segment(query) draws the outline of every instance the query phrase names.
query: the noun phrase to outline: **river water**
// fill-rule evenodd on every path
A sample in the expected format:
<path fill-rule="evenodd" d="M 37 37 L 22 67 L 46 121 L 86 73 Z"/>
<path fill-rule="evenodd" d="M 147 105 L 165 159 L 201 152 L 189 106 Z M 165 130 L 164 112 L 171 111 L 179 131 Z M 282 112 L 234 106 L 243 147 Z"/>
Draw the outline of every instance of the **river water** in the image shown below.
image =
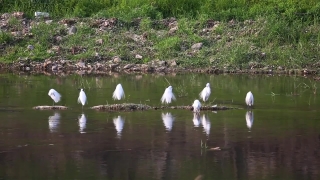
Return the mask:
<path fill-rule="evenodd" d="M 132 180 L 151 179 L 292 179 L 320 179 L 320 94 L 319 83 L 305 77 L 281 76 L 221 75 L 194 74 L 172 75 L 165 76 L 152 74 L 138 75 L 122 75 L 118 74 L 99 76 L 89 76 L 71 75 L 63 77 L 55 76 L 35 75 L 0 74 L 0 179 L 128 179 Z M 207 105 L 227 105 L 241 107 L 242 109 L 219 111 L 201 111 L 200 116 L 194 116 L 191 111 L 172 109 L 129 112 L 101 112 L 89 109 L 89 107 L 103 104 L 126 103 L 139 103 L 154 106 L 160 106 L 160 99 L 169 82 L 177 98 L 171 105 L 191 105 L 208 81 L 211 85 L 212 94 Z M 47 94 L 52 87 L 62 94 L 62 100 L 57 104 L 68 106 L 69 110 L 33 110 L 32 107 L 42 105 L 52 105 L 52 100 Z M 112 93 L 119 82 L 123 85 L 126 98 L 117 102 L 112 99 Z M 79 88 L 84 88 L 88 98 L 88 103 L 83 110 L 77 102 Z M 244 102 L 245 95 L 250 90 L 255 96 L 255 107 L 251 110 L 247 109 Z"/>

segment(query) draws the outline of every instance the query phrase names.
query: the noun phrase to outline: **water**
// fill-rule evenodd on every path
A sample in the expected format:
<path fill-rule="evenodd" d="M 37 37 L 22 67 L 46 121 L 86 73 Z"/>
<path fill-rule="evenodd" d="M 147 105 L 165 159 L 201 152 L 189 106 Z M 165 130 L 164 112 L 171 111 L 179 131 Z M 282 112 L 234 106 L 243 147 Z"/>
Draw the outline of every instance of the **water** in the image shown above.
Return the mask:
<path fill-rule="evenodd" d="M 319 93 L 316 88 L 320 87 L 319 83 L 304 77 L 232 75 L 204 75 L 194 74 L 165 76 L 148 74 L 144 75 L 81 76 L 77 75 L 64 76 L 22 75 L 0 74 L 0 179 L 145 179 L 300 179 L 320 179 L 320 104 Z M 212 91 L 209 104 L 225 104 L 245 108 L 238 110 L 230 110 L 214 112 L 202 111 L 199 117 L 194 117 L 191 111 L 173 109 L 130 112 L 98 112 L 87 108 L 96 105 L 128 102 L 160 106 L 160 98 L 168 84 L 168 80 L 173 87 L 178 100 L 171 105 L 190 105 L 208 81 L 211 85 Z M 48 110 L 33 110 L 32 106 L 45 105 L 52 105 L 52 101 L 47 94 L 51 87 L 62 93 L 62 101 L 58 104 L 70 107 L 70 109 L 58 111 Z M 126 93 L 126 99 L 118 102 L 112 101 L 112 93 L 117 83 L 121 83 Z M 255 107 L 250 113 L 244 105 L 244 98 L 249 89 L 253 92 L 255 99 Z M 84 88 L 88 98 L 88 105 L 82 110 L 81 105 L 77 104 L 78 88 Z M 213 148 L 222 148 L 214 151 Z"/>

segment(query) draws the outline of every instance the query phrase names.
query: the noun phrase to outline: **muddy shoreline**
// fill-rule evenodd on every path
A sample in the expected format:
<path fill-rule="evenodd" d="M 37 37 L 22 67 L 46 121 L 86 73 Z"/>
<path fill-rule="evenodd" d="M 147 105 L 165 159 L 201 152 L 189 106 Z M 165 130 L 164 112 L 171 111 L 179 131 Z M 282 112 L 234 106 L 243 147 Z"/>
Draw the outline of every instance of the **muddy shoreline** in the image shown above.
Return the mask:
<path fill-rule="evenodd" d="M 237 68 L 233 69 L 227 68 L 205 67 L 196 68 L 188 67 L 170 66 L 168 62 L 164 61 L 154 61 L 144 64 L 122 63 L 115 63 L 112 61 L 99 61 L 93 62 L 65 60 L 54 60 L 48 59 L 42 62 L 39 62 L 27 60 L 11 63 L 0 63 L 0 72 L 10 72 L 38 74 L 38 73 L 45 74 L 90 74 L 94 75 L 115 73 L 159 73 L 163 74 L 178 73 L 196 73 L 219 74 L 272 74 L 295 75 L 316 75 L 320 73 L 320 70 L 304 69 L 293 69 L 265 68 L 239 69 Z"/>

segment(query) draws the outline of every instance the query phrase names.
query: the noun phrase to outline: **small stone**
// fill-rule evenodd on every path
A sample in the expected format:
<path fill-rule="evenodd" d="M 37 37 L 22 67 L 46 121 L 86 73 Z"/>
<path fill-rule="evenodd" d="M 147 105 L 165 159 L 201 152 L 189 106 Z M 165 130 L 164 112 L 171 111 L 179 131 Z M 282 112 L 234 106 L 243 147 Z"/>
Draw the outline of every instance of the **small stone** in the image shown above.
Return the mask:
<path fill-rule="evenodd" d="M 46 20 L 45 22 L 46 24 L 50 24 L 54 21 L 52 20 Z"/>
<path fill-rule="evenodd" d="M 169 30 L 169 34 L 173 34 L 178 30 L 178 26 L 177 26 L 175 27 L 174 27 Z"/>
<path fill-rule="evenodd" d="M 121 58 L 117 56 L 116 55 L 113 59 L 113 62 L 116 63 L 120 63 L 121 62 Z"/>
<path fill-rule="evenodd" d="M 20 19 L 24 17 L 24 13 L 22 12 L 14 12 L 12 15 L 17 18 L 21 18 Z"/>
<path fill-rule="evenodd" d="M 203 44 L 204 43 L 195 43 L 197 44 L 193 44 L 191 47 L 191 49 L 196 50 L 200 50 L 202 48 Z"/>
<path fill-rule="evenodd" d="M 135 56 L 136 59 L 142 59 L 143 57 L 141 55 L 137 54 Z"/>
<path fill-rule="evenodd" d="M 34 46 L 32 45 L 28 45 L 27 48 L 29 50 L 34 50 Z"/>
<path fill-rule="evenodd" d="M 133 67 L 135 65 L 133 64 L 128 64 L 124 66 L 124 69 L 129 69 Z"/>
<path fill-rule="evenodd" d="M 51 69 L 53 70 L 51 71 L 55 71 L 58 70 L 58 66 L 57 65 L 53 65 Z"/>
<path fill-rule="evenodd" d="M 1 19 L 4 19 L 5 20 L 10 18 L 10 14 L 9 13 L 5 13 L 1 15 Z"/>
<path fill-rule="evenodd" d="M 101 45 L 103 44 L 103 39 L 97 39 L 96 42 L 96 44 Z"/>
<path fill-rule="evenodd" d="M 77 28 L 75 26 L 71 26 L 68 32 L 69 35 L 75 34 L 77 32 Z"/>
<path fill-rule="evenodd" d="M 22 34 L 22 32 L 20 31 L 15 31 L 10 33 L 14 36 L 21 36 Z"/>
<path fill-rule="evenodd" d="M 55 39 L 57 42 L 61 42 L 62 41 L 62 37 L 60 36 L 56 36 Z"/>

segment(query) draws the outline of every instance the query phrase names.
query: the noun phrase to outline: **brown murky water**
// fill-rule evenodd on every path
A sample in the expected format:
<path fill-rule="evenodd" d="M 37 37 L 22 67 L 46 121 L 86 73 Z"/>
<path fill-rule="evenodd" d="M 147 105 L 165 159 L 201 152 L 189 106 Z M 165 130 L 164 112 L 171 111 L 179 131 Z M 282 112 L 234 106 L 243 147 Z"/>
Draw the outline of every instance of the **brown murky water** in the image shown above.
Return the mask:
<path fill-rule="evenodd" d="M 95 76 L 83 77 L 76 75 L 65 77 L 0 74 L 0 179 L 145 179 L 290 179 L 320 179 L 320 93 L 316 90 L 320 83 L 301 77 L 232 75 L 203 75 L 193 74 L 170 76 L 148 75 L 124 75 L 93 77 Z M 210 82 L 212 90 L 209 104 L 225 104 L 243 107 L 245 109 L 214 112 L 203 110 L 199 116 L 194 116 L 192 112 L 184 110 L 158 110 L 130 112 L 98 112 L 87 108 L 94 105 L 129 102 L 159 106 L 162 93 L 168 84 L 166 78 L 171 84 L 178 99 L 172 105 L 184 105 L 191 104 L 206 83 Z M 51 105 L 52 101 L 47 94 L 51 87 L 62 93 L 62 101 L 57 104 L 69 106 L 69 110 L 54 111 L 48 110 L 32 110 L 33 105 Z M 123 84 L 127 99 L 116 102 L 112 100 L 112 93 L 117 83 Z M 255 98 L 255 108 L 250 112 L 244 105 L 245 93 L 251 89 Z M 88 97 L 88 103 L 83 110 L 77 102 L 78 90 L 84 87 Z M 222 150 L 211 150 L 218 147 Z"/>

